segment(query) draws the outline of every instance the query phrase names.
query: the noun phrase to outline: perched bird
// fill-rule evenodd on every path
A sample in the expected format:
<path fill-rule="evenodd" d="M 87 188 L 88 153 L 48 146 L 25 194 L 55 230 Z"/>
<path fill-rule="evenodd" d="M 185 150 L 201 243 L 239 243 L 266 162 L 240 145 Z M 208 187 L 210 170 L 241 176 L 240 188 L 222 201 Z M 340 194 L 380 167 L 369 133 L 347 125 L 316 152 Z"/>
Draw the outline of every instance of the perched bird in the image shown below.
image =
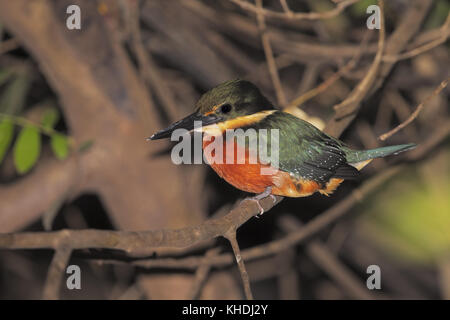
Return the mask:
<path fill-rule="evenodd" d="M 234 152 L 234 161 L 221 163 L 213 162 L 210 155 L 206 157 L 210 165 L 219 176 L 238 189 L 259 195 L 252 198 L 257 201 L 269 195 L 277 195 L 289 197 L 303 197 L 311 195 L 317 191 L 325 195 L 331 194 L 344 179 L 354 179 L 358 174 L 360 169 L 373 159 L 399 153 L 414 148 L 415 144 L 404 144 L 368 150 L 354 150 L 346 146 L 343 142 L 324 133 L 311 124 L 288 113 L 275 109 L 269 100 L 265 98 L 253 83 L 243 80 L 233 80 L 221 84 L 207 92 L 197 102 L 194 113 L 151 136 L 150 141 L 169 137 L 174 130 L 181 128 L 191 131 L 195 130 L 203 132 L 203 150 L 219 136 L 224 136 L 227 129 L 254 129 L 258 133 L 262 129 L 267 129 L 266 142 L 270 140 L 270 129 L 278 129 L 278 167 L 269 174 L 262 174 L 260 169 L 272 166 L 259 160 L 259 154 L 256 152 L 257 163 L 249 161 L 251 144 L 247 141 L 239 144 L 236 139 L 223 139 L 224 150 L 228 150 L 227 145 L 235 150 L 243 148 L 242 154 L 246 159 L 236 159 L 238 152 Z M 201 128 L 194 128 L 194 121 L 201 121 Z"/>

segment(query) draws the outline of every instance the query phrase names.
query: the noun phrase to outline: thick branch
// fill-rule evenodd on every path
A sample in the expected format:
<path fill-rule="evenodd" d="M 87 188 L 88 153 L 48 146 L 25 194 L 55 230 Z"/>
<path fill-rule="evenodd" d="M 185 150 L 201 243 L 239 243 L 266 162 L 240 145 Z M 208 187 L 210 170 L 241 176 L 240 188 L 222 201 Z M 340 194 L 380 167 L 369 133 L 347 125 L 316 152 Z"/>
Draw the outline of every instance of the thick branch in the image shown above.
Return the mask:
<path fill-rule="evenodd" d="M 175 247 L 182 248 L 190 246 L 204 240 L 208 240 L 215 237 L 223 236 L 231 229 L 237 228 L 251 218 L 259 213 L 259 208 L 255 202 L 245 201 L 239 206 L 231 211 L 226 215 L 222 217 L 205 221 L 200 225 L 178 229 L 164 229 L 152 231 L 133 232 L 129 231 L 80 230 L 64 230 L 53 232 L 29 232 L 13 234 L 0 234 L 0 248 L 20 249 L 55 248 L 66 246 L 72 249 L 94 248 L 117 249 L 132 252 L 141 249 L 164 247 Z M 270 196 L 259 202 L 266 212 L 283 199 L 278 196 L 275 204 Z"/>
<path fill-rule="evenodd" d="M 48 159 L 48 161 L 41 161 L 32 173 L 18 181 L 11 184 L 0 186 L 0 201 L 1 205 L 0 216 L 0 232 L 10 232 L 22 228 L 38 218 L 43 212 L 49 209 L 51 205 L 63 197 L 76 182 L 75 178 L 77 174 L 77 162 L 75 156 L 63 161 L 52 159 Z"/>

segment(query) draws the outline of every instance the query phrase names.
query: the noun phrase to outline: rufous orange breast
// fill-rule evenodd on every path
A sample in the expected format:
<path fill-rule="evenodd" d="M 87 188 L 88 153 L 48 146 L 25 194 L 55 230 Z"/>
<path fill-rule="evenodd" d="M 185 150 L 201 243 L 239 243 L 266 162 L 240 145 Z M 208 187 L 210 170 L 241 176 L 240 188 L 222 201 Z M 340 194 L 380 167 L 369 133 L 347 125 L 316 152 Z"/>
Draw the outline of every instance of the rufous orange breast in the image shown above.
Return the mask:
<path fill-rule="evenodd" d="M 262 164 L 257 160 L 253 162 L 248 150 L 242 150 L 243 147 L 238 145 L 234 140 L 228 140 L 224 139 L 221 157 L 216 155 L 214 150 L 205 153 L 205 157 L 209 164 L 217 174 L 238 189 L 248 192 L 258 194 L 263 192 L 268 187 L 272 187 L 272 194 L 276 195 L 294 197 L 301 197 L 308 196 L 317 191 L 322 191 L 326 194 L 326 190 L 320 190 L 323 188 L 318 182 L 300 179 L 296 179 L 286 172 L 281 170 L 272 168 L 269 164 Z M 203 150 L 215 141 L 215 137 L 205 137 L 203 141 Z M 263 174 L 263 168 L 272 169 L 270 174 L 267 174 L 268 170 Z M 227 150 L 234 150 L 233 155 L 227 155 Z M 341 182 L 333 181 L 333 187 L 334 187 Z M 237 158 L 240 156 L 245 158 L 243 159 Z"/>

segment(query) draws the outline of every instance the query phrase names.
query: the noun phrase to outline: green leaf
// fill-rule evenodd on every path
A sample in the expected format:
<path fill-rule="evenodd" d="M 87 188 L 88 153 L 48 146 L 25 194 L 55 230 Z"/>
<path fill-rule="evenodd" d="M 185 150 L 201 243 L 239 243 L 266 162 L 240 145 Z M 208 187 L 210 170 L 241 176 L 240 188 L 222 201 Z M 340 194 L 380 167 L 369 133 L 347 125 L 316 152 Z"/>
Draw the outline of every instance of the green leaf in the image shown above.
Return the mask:
<path fill-rule="evenodd" d="M 65 159 L 68 155 L 69 151 L 69 145 L 67 136 L 60 134 L 56 133 L 51 136 L 51 147 L 56 157 L 61 160 Z"/>
<path fill-rule="evenodd" d="M 21 130 L 17 139 L 14 146 L 14 162 L 17 172 L 21 174 L 24 174 L 30 170 L 34 166 L 38 159 L 40 154 L 41 148 L 41 137 L 38 128 L 34 126 L 26 126 Z"/>
<path fill-rule="evenodd" d="M 2 162 L 5 155 L 11 143 L 13 137 L 14 127 L 12 121 L 8 119 L 5 119 L 0 121 L 0 163 Z"/>
<path fill-rule="evenodd" d="M 44 128 L 49 129 L 53 129 L 57 122 L 58 122 L 60 115 L 58 109 L 54 107 L 47 107 L 44 112 L 42 116 L 41 123 Z"/>

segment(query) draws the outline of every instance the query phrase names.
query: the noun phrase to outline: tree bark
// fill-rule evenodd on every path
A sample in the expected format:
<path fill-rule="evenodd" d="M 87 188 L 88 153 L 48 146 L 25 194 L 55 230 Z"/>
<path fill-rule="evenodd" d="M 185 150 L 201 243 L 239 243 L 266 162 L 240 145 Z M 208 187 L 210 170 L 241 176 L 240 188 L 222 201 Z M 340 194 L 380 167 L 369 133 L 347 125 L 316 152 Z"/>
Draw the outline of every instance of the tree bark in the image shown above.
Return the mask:
<path fill-rule="evenodd" d="M 151 157 L 162 146 L 157 143 L 146 143 L 144 138 L 161 127 L 155 107 L 150 104 L 148 94 L 119 41 L 113 25 L 99 14 L 94 1 L 36 1 L 18 0 L 0 2 L 0 19 L 30 52 L 37 61 L 50 84 L 59 97 L 70 133 L 78 143 L 93 139 L 93 147 L 87 152 L 80 155 L 78 179 L 82 187 L 79 192 L 90 190 L 99 194 L 115 225 L 121 229 L 137 230 L 166 227 L 178 227 L 197 223 L 203 218 L 198 190 L 186 187 L 186 175 L 166 157 Z M 80 5 L 82 24 L 81 30 L 67 30 L 65 20 L 68 16 L 65 11 L 69 4 Z M 27 198 L 29 194 L 16 194 L 21 198 Z M 38 211 L 44 208 L 36 207 Z"/>

